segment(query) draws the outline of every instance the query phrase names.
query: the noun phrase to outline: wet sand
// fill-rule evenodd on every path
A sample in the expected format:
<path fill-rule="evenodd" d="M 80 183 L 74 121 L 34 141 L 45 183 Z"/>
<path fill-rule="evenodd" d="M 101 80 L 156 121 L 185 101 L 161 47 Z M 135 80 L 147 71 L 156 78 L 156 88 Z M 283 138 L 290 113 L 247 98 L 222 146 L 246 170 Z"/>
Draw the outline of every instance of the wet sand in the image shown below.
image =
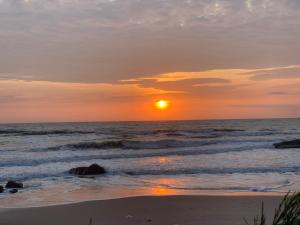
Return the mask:
<path fill-rule="evenodd" d="M 255 215 L 259 213 L 262 201 L 264 202 L 267 220 L 273 216 L 274 210 L 282 197 L 276 196 L 144 196 L 142 197 L 135 197 L 107 200 L 101 200 L 77 203 L 73 204 L 42 207 L 11 209 L 0 208 L 0 224 L 5 225 L 100 225 L 176 225 L 244 225 L 243 217 L 249 220 L 251 224 Z"/>

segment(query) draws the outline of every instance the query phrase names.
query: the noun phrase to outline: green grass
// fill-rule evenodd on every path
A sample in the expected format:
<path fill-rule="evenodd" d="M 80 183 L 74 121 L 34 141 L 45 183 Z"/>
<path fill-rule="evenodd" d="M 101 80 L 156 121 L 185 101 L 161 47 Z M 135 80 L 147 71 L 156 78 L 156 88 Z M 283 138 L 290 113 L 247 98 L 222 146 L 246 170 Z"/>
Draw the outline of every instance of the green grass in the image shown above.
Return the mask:
<path fill-rule="evenodd" d="M 300 225 L 300 192 L 298 193 L 290 193 L 286 194 L 282 201 L 279 205 L 277 209 L 276 208 L 275 213 L 272 224 L 271 222 L 267 224 L 278 225 Z M 261 212 L 260 215 L 256 216 L 253 221 L 253 225 L 266 225 L 267 223 L 266 218 L 264 212 L 264 206 L 262 202 Z M 244 219 L 244 220 L 247 225 L 251 225 L 248 221 Z"/>

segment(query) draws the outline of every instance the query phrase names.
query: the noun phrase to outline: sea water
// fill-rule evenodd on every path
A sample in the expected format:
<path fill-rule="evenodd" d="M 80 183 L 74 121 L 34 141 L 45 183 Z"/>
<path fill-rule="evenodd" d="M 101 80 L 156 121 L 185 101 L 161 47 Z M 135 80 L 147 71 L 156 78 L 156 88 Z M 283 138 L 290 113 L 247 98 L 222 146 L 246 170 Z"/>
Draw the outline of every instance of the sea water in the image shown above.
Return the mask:
<path fill-rule="evenodd" d="M 0 124 L 0 184 L 5 185 L 6 180 L 15 180 L 23 182 L 25 187 L 16 194 L 10 194 L 6 191 L 0 195 L 0 206 L 27 206 L 57 204 L 96 199 L 101 199 L 140 195 L 195 194 L 218 194 L 284 192 L 291 190 L 295 191 L 300 190 L 300 149 L 275 149 L 273 144 L 282 141 L 300 138 L 300 119 L 271 119 L 267 120 L 228 120 L 206 121 L 117 122 L 69 123 L 13 124 Z M 68 169 L 79 166 L 87 166 L 94 163 L 103 166 L 108 172 L 104 175 L 82 178 L 68 174 Z"/>

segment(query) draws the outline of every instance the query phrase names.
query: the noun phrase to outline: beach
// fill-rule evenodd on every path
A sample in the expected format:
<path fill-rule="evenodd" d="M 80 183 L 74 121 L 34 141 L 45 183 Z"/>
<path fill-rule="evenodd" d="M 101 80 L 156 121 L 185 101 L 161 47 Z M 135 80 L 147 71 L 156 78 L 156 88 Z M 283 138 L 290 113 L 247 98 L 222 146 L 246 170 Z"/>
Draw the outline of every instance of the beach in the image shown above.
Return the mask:
<path fill-rule="evenodd" d="M 71 204 L 41 207 L 25 208 L 4 208 L 0 209 L 0 224 L 3 225 L 102 225 L 141 225 L 145 224 L 150 225 L 244 225 L 243 218 L 247 219 L 251 225 L 254 216 L 260 212 L 261 204 L 263 201 L 268 223 L 273 215 L 275 207 L 277 207 L 282 197 L 278 196 L 248 196 L 152 196 L 134 197 L 106 200 L 91 201 Z"/>
<path fill-rule="evenodd" d="M 18 189 L 17 193 L 11 194 L 11 189 L 7 188 L 0 195 L 0 225 L 118 225 L 134 224 L 173 225 L 242 225 L 244 216 L 251 223 L 260 210 L 263 201 L 267 216 L 271 217 L 281 198 L 288 190 L 297 191 L 300 187 L 299 163 L 300 154 L 297 148 L 289 149 L 276 148 L 274 144 L 283 141 L 296 139 L 300 133 L 298 119 L 279 119 L 277 120 L 231 120 L 209 121 L 137 122 L 28 124 L 0 125 L 1 144 L 0 173 L 0 185 L 5 186 L 9 180 L 21 182 L 23 187 Z M 69 172 L 74 168 L 87 167 L 94 164 L 103 167 L 105 173 L 89 176 L 81 176 Z"/>

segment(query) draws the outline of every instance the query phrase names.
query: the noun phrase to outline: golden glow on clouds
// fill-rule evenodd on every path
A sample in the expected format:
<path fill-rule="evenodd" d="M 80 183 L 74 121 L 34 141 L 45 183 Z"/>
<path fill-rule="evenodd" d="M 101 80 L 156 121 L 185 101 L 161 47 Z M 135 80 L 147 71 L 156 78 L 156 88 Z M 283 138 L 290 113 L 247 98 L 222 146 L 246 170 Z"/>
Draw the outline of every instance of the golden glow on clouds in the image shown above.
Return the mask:
<path fill-rule="evenodd" d="M 88 83 L 74 83 L 39 81 L 0 80 L 0 103 L 1 111 L 0 122 L 11 122 L 65 121 L 125 120 L 153 120 L 235 118 L 264 117 L 286 117 L 293 116 L 297 110 L 296 106 L 300 104 L 300 94 L 299 90 L 300 78 L 294 77 L 289 79 L 277 78 L 262 81 L 250 79 L 256 74 L 268 74 L 283 68 L 264 68 L 252 70 L 215 70 L 200 72 L 186 72 L 162 74 L 150 77 L 137 78 L 129 82 L 124 81 L 114 84 Z M 178 85 L 178 91 L 170 90 L 177 84 L 186 80 L 186 79 L 209 78 L 227 79 L 228 83 L 196 83 L 191 83 Z M 157 80 L 147 88 L 141 84 L 148 79 Z M 160 83 L 171 82 L 170 86 L 158 87 Z M 291 66 L 284 69 L 298 69 L 298 66 Z M 173 107 L 168 107 L 171 101 Z M 156 109 L 168 109 L 169 110 L 158 110 Z"/>

